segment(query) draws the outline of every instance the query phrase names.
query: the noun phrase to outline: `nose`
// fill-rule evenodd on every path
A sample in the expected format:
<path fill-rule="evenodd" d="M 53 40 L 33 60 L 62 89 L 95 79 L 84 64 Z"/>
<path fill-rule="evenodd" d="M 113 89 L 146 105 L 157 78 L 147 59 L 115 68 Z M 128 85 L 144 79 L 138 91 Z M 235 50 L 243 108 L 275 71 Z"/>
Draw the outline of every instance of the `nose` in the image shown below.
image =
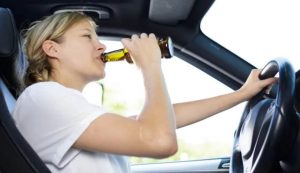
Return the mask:
<path fill-rule="evenodd" d="M 97 41 L 96 48 L 98 50 L 100 50 L 104 52 L 106 50 L 106 46 L 102 43 L 99 41 Z"/>

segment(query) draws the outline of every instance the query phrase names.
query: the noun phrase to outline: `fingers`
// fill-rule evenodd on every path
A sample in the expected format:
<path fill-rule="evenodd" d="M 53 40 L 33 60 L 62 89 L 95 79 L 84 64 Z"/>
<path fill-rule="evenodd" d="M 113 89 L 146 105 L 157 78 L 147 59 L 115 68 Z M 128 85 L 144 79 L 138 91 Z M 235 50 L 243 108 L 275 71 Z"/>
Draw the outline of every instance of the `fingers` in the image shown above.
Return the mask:
<path fill-rule="evenodd" d="M 143 38 L 148 38 L 148 35 L 144 33 L 143 32 L 140 36 L 141 40 Z"/>
<path fill-rule="evenodd" d="M 128 38 L 125 38 L 121 39 L 121 42 L 124 44 L 128 44 L 130 41 L 130 39 Z"/>
<path fill-rule="evenodd" d="M 145 33 L 143 33 L 139 35 L 138 34 L 134 34 L 130 37 L 132 38 L 125 38 L 121 39 L 121 41 L 125 47 L 129 48 L 133 46 L 130 46 L 131 43 L 137 41 L 141 39 L 145 39 L 149 38 L 149 39 L 157 41 L 155 40 L 157 40 L 155 34 L 151 33 L 148 35 Z"/>
<path fill-rule="evenodd" d="M 261 69 L 252 69 L 250 75 L 253 75 L 258 77 L 261 71 Z"/>
<path fill-rule="evenodd" d="M 267 86 L 273 84 L 277 82 L 277 78 L 268 78 L 264 80 L 262 80 L 262 84 L 263 86 Z"/>
<path fill-rule="evenodd" d="M 142 67 L 148 64 L 153 63 L 157 65 L 160 65 L 161 53 L 158 43 L 158 42 L 155 35 L 151 33 L 151 34 L 142 33 L 140 34 L 134 34 L 130 37 L 132 38 L 122 39 L 122 42 L 124 46 L 128 51 L 132 59 L 137 66 Z"/>
<path fill-rule="evenodd" d="M 250 76 L 254 76 L 256 79 L 256 80 L 260 81 L 260 85 L 262 89 L 263 88 L 269 85 L 273 84 L 277 82 L 277 78 L 273 77 L 268 78 L 263 80 L 260 80 L 258 76 L 259 76 L 259 75 L 262 70 L 263 69 L 252 69 L 250 75 Z"/>
<path fill-rule="evenodd" d="M 138 35 L 134 34 L 133 34 L 131 38 L 132 40 L 136 40 L 139 39 Z"/>
<path fill-rule="evenodd" d="M 149 35 L 145 33 L 143 33 L 139 35 L 135 34 L 134 33 L 131 37 L 131 40 L 136 40 L 140 38 L 141 39 L 148 38 L 157 40 L 156 39 L 156 38 L 155 34 L 151 33 Z"/>
<path fill-rule="evenodd" d="M 257 79 L 260 73 L 261 73 L 262 69 L 252 69 L 250 75 L 251 75 L 257 76 Z M 271 79 L 276 77 L 271 77 L 270 78 L 266 78 L 269 79 L 272 78 Z"/>
<path fill-rule="evenodd" d="M 155 34 L 151 33 L 149 34 L 149 38 L 155 38 L 156 40 L 156 38 Z"/>

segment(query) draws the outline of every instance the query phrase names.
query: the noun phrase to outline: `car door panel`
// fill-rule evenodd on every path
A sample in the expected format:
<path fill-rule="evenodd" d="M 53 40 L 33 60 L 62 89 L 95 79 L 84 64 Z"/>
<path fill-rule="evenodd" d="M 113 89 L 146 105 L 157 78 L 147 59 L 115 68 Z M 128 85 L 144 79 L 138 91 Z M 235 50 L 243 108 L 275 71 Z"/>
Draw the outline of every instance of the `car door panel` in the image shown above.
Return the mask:
<path fill-rule="evenodd" d="M 228 158 L 219 158 L 215 159 L 200 160 L 192 161 L 171 162 L 164 163 L 146 164 L 137 165 L 133 165 L 132 168 L 132 172 L 135 173 L 187 173 L 228 173 L 229 171 L 230 159 Z"/>

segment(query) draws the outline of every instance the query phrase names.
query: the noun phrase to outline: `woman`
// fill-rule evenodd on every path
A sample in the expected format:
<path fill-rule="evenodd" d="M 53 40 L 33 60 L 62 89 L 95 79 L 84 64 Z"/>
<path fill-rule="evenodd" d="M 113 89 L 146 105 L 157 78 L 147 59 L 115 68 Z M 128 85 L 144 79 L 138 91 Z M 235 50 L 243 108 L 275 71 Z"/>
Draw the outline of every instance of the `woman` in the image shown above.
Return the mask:
<path fill-rule="evenodd" d="M 52 172 L 103 172 L 107 173 L 114 172 L 130 172 L 129 165 L 124 155 L 160 158 L 167 157 L 177 152 L 177 146 L 175 129 L 201 120 L 251 98 L 263 88 L 275 81 L 273 78 L 260 81 L 258 77 L 259 70 L 253 70 L 245 85 L 236 92 L 208 99 L 171 105 L 161 68 L 161 53 L 154 34 L 133 35 L 130 39 L 123 39 L 122 43 L 129 51 L 136 65 L 143 75 L 146 94 L 145 103 L 141 112 L 133 119 L 107 112 L 103 108 L 89 104 L 83 97 L 81 92 L 86 83 L 104 78 L 105 74 L 104 69 L 105 65 L 101 60 L 100 56 L 105 50 L 105 45 L 99 42 L 95 30 L 95 24 L 92 19 L 80 13 L 71 12 L 55 14 L 35 23 L 28 30 L 25 36 L 25 48 L 29 64 L 25 78 L 26 88 L 18 99 L 13 115 L 17 126 L 21 132 Z"/>

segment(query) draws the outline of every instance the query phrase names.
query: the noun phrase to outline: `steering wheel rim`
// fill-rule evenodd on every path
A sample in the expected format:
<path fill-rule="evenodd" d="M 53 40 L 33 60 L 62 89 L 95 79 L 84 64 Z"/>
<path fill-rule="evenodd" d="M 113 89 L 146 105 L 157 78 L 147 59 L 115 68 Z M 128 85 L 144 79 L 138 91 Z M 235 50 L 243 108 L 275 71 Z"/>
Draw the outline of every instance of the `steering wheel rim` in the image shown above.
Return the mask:
<path fill-rule="evenodd" d="M 295 82 L 294 71 L 290 63 L 284 59 L 276 59 L 271 61 L 264 67 L 259 75 L 260 79 L 264 79 L 275 76 L 278 72 L 279 74 L 278 85 L 275 98 L 266 97 L 266 95 L 262 92 L 249 100 L 245 108 L 236 132 L 234 139 L 234 143 L 231 160 L 230 173 L 265 173 L 269 172 L 276 167 L 276 159 L 282 156 L 284 153 L 281 146 L 289 143 L 289 140 L 285 139 L 284 135 L 288 130 L 289 126 L 292 126 L 293 120 L 296 116 L 293 112 L 293 97 L 295 90 Z"/>

